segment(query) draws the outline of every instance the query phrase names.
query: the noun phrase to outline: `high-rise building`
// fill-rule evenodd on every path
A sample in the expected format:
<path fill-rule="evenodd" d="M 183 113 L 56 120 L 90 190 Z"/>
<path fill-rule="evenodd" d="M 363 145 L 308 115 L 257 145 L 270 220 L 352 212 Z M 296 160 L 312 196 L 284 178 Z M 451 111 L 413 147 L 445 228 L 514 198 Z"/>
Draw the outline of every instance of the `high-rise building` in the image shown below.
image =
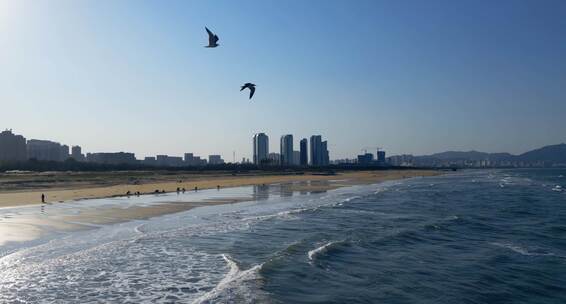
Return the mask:
<path fill-rule="evenodd" d="M 384 151 L 377 151 L 377 159 L 378 163 L 383 164 L 385 164 L 386 160 L 386 152 Z"/>
<path fill-rule="evenodd" d="M 194 156 L 193 160 L 194 160 L 195 165 L 200 166 L 205 166 L 207 164 L 207 160 L 205 159 L 201 159 L 201 157 L 199 156 Z"/>
<path fill-rule="evenodd" d="M 253 136 L 253 163 L 257 165 L 259 165 L 263 163 L 267 160 L 268 160 L 269 150 L 269 141 L 268 136 L 264 133 L 258 133 Z"/>
<path fill-rule="evenodd" d="M 310 137 L 310 164 L 313 166 L 320 166 L 322 161 L 322 143 L 321 136 L 319 135 L 314 135 Z"/>
<path fill-rule="evenodd" d="M 300 151 L 293 151 L 293 158 L 292 165 L 296 166 L 300 166 Z"/>
<path fill-rule="evenodd" d="M 194 154 L 192 153 L 185 153 L 184 156 L 184 161 L 189 163 L 190 162 L 193 160 L 194 156 Z"/>
<path fill-rule="evenodd" d="M 398 155 L 394 156 L 391 156 L 387 158 L 387 163 L 393 166 L 414 166 L 415 164 L 413 155 Z"/>
<path fill-rule="evenodd" d="M 198 156 L 196 156 L 192 153 L 185 153 L 184 156 L 184 165 L 189 166 L 201 166 L 206 165 L 206 159 L 202 159 Z"/>
<path fill-rule="evenodd" d="M 156 165 L 159 166 L 168 166 L 168 155 L 156 155 Z"/>
<path fill-rule="evenodd" d="M 273 165 L 280 164 L 281 162 L 281 155 L 279 153 L 275 153 L 269 153 L 268 156 L 269 164 Z"/>
<path fill-rule="evenodd" d="M 88 162 L 98 163 L 105 164 L 137 164 L 138 162 L 136 158 L 134 153 L 122 152 L 112 152 L 110 153 L 88 153 L 86 158 Z"/>
<path fill-rule="evenodd" d="M 357 163 L 361 165 L 368 165 L 372 163 L 374 158 L 374 155 L 370 153 L 364 153 L 366 154 L 358 155 L 357 158 Z"/>
<path fill-rule="evenodd" d="M 329 156 L 328 145 L 327 141 L 322 141 L 321 144 L 321 164 L 322 166 L 326 166 L 329 165 Z"/>
<path fill-rule="evenodd" d="M 157 155 L 156 158 L 156 165 L 158 166 L 171 167 L 182 167 L 184 164 L 183 159 L 182 157 L 178 157 L 165 155 Z"/>
<path fill-rule="evenodd" d="M 84 161 L 84 156 L 82 153 L 82 149 L 80 146 L 76 145 L 77 146 L 72 146 L 71 151 L 71 156 L 74 160 L 79 161 Z"/>
<path fill-rule="evenodd" d="M 23 161 L 27 160 L 26 139 L 22 136 L 13 134 L 11 130 L 7 130 L 0 133 L 0 161 Z"/>
<path fill-rule="evenodd" d="M 280 140 L 280 153 L 281 157 L 280 164 L 286 166 L 293 165 L 293 136 L 289 134 L 287 135 L 283 135 Z"/>
<path fill-rule="evenodd" d="M 145 157 L 143 161 L 141 162 L 145 165 L 152 166 L 156 166 L 157 162 L 156 157 L 150 156 L 149 157 Z"/>
<path fill-rule="evenodd" d="M 194 154 L 192 153 L 185 153 L 184 155 L 184 159 L 185 165 L 190 166 L 198 165 L 196 163 L 195 165 Z"/>
<path fill-rule="evenodd" d="M 310 139 L 310 164 L 313 166 L 325 166 L 330 163 L 329 159 L 328 142 L 326 141 L 322 141 L 322 137 L 319 135 L 313 135 Z"/>
<path fill-rule="evenodd" d="M 222 159 L 220 155 L 209 155 L 208 162 L 209 165 L 217 165 L 224 164 L 224 160 Z"/>
<path fill-rule="evenodd" d="M 303 138 L 300 142 L 300 154 L 299 165 L 303 166 L 307 166 L 308 164 L 308 150 L 307 152 L 308 140 L 305 138 Z"/>
<path fill-rule="evenodd" d="M 68 145 L 62 145 L 61 147 L 60 154 L 61 152 L 60 159 L 63 161 L 67 160 L 69 158 L 70 154 L 70 150 Z"/>
<path fill-rule="evenodd" d="M 59 143 L 46 140 L 38 140 L 32 139 L 27 141 L 27 154 L 29 159 L 32 159 L 48 161 L 64 161 L 68 156 L 68 146 L 63 146 Z"/>

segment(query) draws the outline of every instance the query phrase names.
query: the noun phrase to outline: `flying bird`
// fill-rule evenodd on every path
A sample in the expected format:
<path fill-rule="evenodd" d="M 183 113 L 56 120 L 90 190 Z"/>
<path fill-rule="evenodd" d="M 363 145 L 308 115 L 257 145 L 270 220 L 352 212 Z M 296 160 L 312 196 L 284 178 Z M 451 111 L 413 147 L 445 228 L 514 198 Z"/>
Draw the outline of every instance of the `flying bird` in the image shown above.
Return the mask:
<path fill-rule="evenodd" d="M 218 42 L 219 38 L 216 34 L 212 33 L 206 26 L 205 28 L 208 34 L 209 38 L 209 45 L 204 47 L 210 48 L 214 48 L 220 45 L 216 42 Z"/>
<path fill-rule="evenodd" d="M 241 88 L 240 92 L 241 91 L 247 88 L 248 90 L 249 88 L 250 92 L 249 98 L 250 100 L 253 96 L 255 92 L 255 87 L 256 85 L 252 83 L 245 83 Z"/>

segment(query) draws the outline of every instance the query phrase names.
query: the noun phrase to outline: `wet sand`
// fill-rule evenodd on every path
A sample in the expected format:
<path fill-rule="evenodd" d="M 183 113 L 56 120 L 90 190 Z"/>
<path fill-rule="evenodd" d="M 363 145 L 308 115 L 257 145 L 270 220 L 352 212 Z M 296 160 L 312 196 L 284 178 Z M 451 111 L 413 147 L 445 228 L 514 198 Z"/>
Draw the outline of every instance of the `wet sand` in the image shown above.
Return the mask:
<path fill-rule="evenodd" d="M 71 189 L 50 189 L 26 191 L 10 191 L 0 192 L 0 219 L 0 246 L 12 242 L 22 242 L 34 240 L 49 232 L 57 231 L 61 232 L 91 229 L 96 226 L 121 223 L 136 220 L 142 220 L 162 215 L 185 211 L 198 207 L 267 199 L 270 195 L 281 196 L 290 196 L 294 193 L 304 194 L 316 192 L 322 192 L 342 187 L 363 184 L 372 184 L 388 180 L 394 180 L 412 177 L 438 175 L 437 171 L 394 171 L 377 171 L 341 173 L 336 175 L 282 175 L 260 176 L 200 176 L 190 181 L 165 181 L 135 185 L 127 184 L 102 187 L 86 187 Z M 163 189 L 168 192 L 175 192 L 178 187 L 193 188 L 198 186 L 199 192 L 189 191 L 184 194 L 154 194 L 153 189 Z M 138 197 L 133 195 L 129 198 L 122 195 L 127 191 L 149 193 Z M 50 202 L 43 204 L 37 199 L 44 192 Z M 235 187 L 254 185 L 253 190 L 238 191 Z M 220 191 L 199 191 L 216 187 L 221 186 Z M 59 204 L 59 200 L 68 202 Z"/>
<path fill-rule="evenodd" d="M 174 192 L 179 188 L 184 188 L 188 191 L 194 191 L 196 186 L 199 190 L 205 189 L 234 187 L 253 185 L 305 182 L 309 183 L 294 185 L 296 191 L 322 191 L 350 185 L 375 183 L 383 181 L 412 177 L 438 175 L 439 171 L 425 170 L 387 170 L 385 171 L 372 171 L 344 172 L 333 175 L 316 175 L 312 174 L 292 175 L 258 175 L 250 174 L 246 175 L 216 174 L 169 175 L 156 176 L 152 173 L 150 179 L 143 176 L 129 177 L 125 176 L 121 179 L 110 176 L 107 182 L 97 176 L 82 179 L 78 182 L 74 180 L 72 176 L 47 176 L 45 180 L 49 178 L 61 180 L 61 182 L 45 183 L 38 182 L 35 176 L 21 178 L 16 182 L 12 181 L 3 183 L 10 186 L 0 187 L 0 207 L 10 207 L 34 204 L 41 204 L 41 193 L 46 194 L 46 202 L 51 203 L 87 199 L 122 196 L 128 192 L 132 193 L 151 194 L 156 190 L 168 192 Z"/>
<path fill-rule="evenodd" d="M 142 220 L 162 215 L 186 211 L 196 207 L 240 202 L 253 199 L 251 198 L 240 198 L 216 200 L 210 200 L 198 202 L 166 202 L 145 206 L 131 206 L 123 208 L 118 205 L 110 207 L 85 208 L 84 206 L 75 206 L 74 211 L 70 213 L 63 210 L 50 210 L 51 204 L 40 206 L 47 211 L 43 211 L 23 214 L 8 215 L 0 213 L 0 246 L 10 242 L 20 242 L 33 240 L 41 237 L 44 233 L 56 231 L 62 232 L 69 231 L 75 231 L 87 229 L 102 225 L 115 224 L 136 220 Z"/>

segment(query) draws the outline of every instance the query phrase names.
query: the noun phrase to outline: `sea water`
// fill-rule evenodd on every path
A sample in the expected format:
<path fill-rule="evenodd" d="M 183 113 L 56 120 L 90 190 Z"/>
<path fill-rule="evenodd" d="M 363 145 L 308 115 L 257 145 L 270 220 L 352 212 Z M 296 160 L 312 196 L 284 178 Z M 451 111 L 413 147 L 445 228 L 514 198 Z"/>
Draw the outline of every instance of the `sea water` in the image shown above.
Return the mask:
<path fill-rule="evenodd" d="M 248 192 L 256 194 L 258 199 L 250 202 L 198 208 L 174 214 L 71 232 L 46 234 L 42 239 L 17 245 L 11 244 L 0 247 L 0 302 L 5 303 L 395 303 L 566 303 L 566 169 L 536 169 L 467 171 L 435 177 L 417 178 L 344 188 L 325 192 L 304 194 L 273 189 L 284 189 L 283 185 L 222 189 L 226 196 Z M 155 199 L 149 196 L 138 199 L 148 201 Z"/>

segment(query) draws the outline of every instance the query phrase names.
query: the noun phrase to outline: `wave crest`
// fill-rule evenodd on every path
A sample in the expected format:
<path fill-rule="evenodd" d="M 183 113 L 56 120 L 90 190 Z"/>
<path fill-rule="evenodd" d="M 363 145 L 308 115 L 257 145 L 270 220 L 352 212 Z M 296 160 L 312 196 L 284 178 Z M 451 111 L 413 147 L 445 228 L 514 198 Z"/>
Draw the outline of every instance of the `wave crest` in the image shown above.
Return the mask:
<path fill-rule="evenodd" d="M 508 249 L 516 253 L 518 253 L 524 256 L 550 256 L 564 258 L 563 256 L 557 255 L 554 253 L 546 251 L 547 250 L 537 249 L 531 250 L 527 248 L 523 247 L 510 243 L 501 243 L 495 242 L 490 244 L 492 244 L 492 245 L 503 248 Z"/>
<path fill-rule="evenodd" d="M 345 243 L 345 241 L 331 241 L 333 242 L 328 242 L 312 250 L 308 251 L 307 255 L 309 259 L 311 262 L 316 260 L 318 256 L 327 252 L 333 248 L 340 245 Z"/>
<path fill-rule="evenodd" d="M 229 271 L 225 276 L 213 289 L 193 301 L 194 304 L 201 303 L 225 303 L 230 302 L 247 303 L 258 302 L 258 297 L 263 296 L 258 291 L 260 287 L 256 286 L 261 278 L 260 273 L 263 263 L 252 267 L 246 270 L 241 270 L 236 261 L 226 254 L 222 254 L 222 258 L 226 261 Z"/>

